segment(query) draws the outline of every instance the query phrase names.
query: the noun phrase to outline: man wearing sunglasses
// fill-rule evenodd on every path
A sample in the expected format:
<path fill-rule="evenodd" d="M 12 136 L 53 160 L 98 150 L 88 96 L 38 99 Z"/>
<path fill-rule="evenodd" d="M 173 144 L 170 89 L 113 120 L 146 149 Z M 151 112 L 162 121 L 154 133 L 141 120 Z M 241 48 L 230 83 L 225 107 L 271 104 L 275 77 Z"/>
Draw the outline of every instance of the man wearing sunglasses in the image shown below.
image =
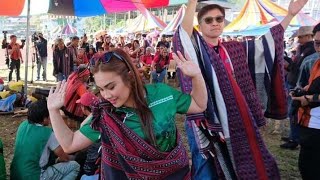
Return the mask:
<path fill-rule="evenodd" d="M 286 92 L 284 87 L 283 68 L 283 38 L 285 30 L 294 16 L 301 10 L 308 0 L 296 0 L 291 2 L 288 9 L 288 14 L 279 25 L 272 27 L 269 32 L 258 40 L 251 40 L 242 43 L 233 41 L 229 42 L 221 42 L 220 38 L 225 25 L 225 11 L 223 7 L 215 4 L 207 5 L 200 9 L 197 16 L 201 35 L 193 28 L 193 20 L 198 0 L 189 0 L 185 15 L 181 25 L 176 32 L 173 43 L 176 51 L 180 51 L 189 55 L 193 61 L 199 64 L 203 76 L 207 84 L 208 98 L 207 110 L 202 114 L 187 115 L 186 130 L 192 155 L 192 171 L 193 179 L 280 179 L 279 172 L 275 161 L 264 145 L 263 140 L 257 128 L 266 124 L 260 101 L 256 99 L 263 100 L 265 107 L 265 116 L 277 119 L 286 119 L 287 113 Z M 190 92 L 192 88 L 191 81 L 179 75 L 181 88 L 185 92 Z M 257 90 L 261 96 L 258 98 Z"/>

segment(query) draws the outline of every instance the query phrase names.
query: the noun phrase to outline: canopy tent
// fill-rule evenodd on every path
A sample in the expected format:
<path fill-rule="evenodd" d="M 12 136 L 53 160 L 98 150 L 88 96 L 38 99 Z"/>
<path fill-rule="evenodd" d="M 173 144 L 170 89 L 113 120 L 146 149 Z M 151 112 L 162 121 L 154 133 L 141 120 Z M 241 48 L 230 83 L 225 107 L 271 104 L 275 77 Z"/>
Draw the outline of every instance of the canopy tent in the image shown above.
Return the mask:
<path fill-rule="evenodd" d="M 239 31 L 243 30 L 252 25 L 257 25 L 255 26 L 267 24 L 272 21 L 274 18 L 280 21 L 286 16 L 287 12 L 287 10 L 277 5 L 269 0 L 247 0 L 244 6 L 237 17 L 223 30 L 226 32 Z M 291 21 L 290 25 L 295 26 L 315 25 L 317 23 L 314 19 L 307 15 L 302 12 L 301 12 Z"/>
<path fill-rule="evenodd" d="M 184 5 L 182 5 L 180 9 L 179 9 L 177 13 L 171 21 L 161 33 L 162 34 L 170 35 L 174 34 L 174 32 L 182 22 L 183 18 L 185 14 L 186 6 Z"/>
<path fill-rule="evenodd" d="M 75 16 L 84 17 L 120 12 L 124 12 L 137 9 L 137 4 L 141 4 L 148 8 L 166 7 L 172 5 L 182 4 L 187 2 L 187 0 L 86 0 L 88 1 L 82 0 L 30 0 L 30 14 L 32 15 L 49 13 L 53 14 L 71 16 Z M 0 16 L 27 16 L 27 0 L 0 0 Z"/>
<path fill-rule="evenodd" d="M 150 16 L 154 17 L 152 18 L 150 18 L 146 17 L 142 14 L 139 15 L 128 24 L 126 29 L 125 30 L 125 31 L 130 32 L 143 32 L 148 31 L 154 29 L 164 29 L 166 25 L 165 24 L 165 23 L 158 18 L 152 14 L 150 12 Z"/>
<path fill-rule="evenodd" d="M 155 30 L 147 34 L 147 37 L 152 38 L 157 38 L 159 36 L 160 32 L 157 30 Z"/>
<path fill-rule="evenodd" d="M 241 36 L 261 36 L 265 34 L 269 31 L 271 27 L 279 23 L 274 21 L 263 25 L 254 25 L 247 27 L 247 28 L 240 31 L 228 32 L 224 32 L 223 35 L 236 36 L 240 35 Z M 297 27 L 289 27 L 286 29 L 286 33 L 291 33 L 297 30 L 299 28 Z"/>
<path fill-rule="evenodd" d="M 166 27 L 161 33 L 162 36 L 162 34 L 169 35 L 173 35 L 175 31 L 182 22 L 183 18 L 185 14 L 186 6 L 184 5 L 182 5 L 180 9 L 179 9 L 174 17 Z M 197 18 L 198 17 L 194 16 L 193 26 L 197 29 L 198 23 Z"/>
<path fill-rule="evenodd" d="M 60 33 L 62 29 L 61 26 L 56 26 L 55 28 L 50 31 L 50 34 L 54 35 Z"/>
<path fill-rule="evenodd" d="M 66 26 L 62 28 L 61 33 L 61 35 L 67 35 L 65 36 L 73 35 L 77 34 L 77 29 L 69 24 L 66 25 Z"/>
<path fill-rule="evenodd" d="M 271 0 L 259 0 L 260 3 L 263 8 L 268 12 L 275 18 L 279 21 L 283 21 L 282 20 L 285 16 L 287 14 L 287 10 L 270 1 Z M 317 21 L 310 16 L 302 12 L 301 12 L 297 14 L 290 23 L 290 26 L 309 26 L 316 25 Z M 281 12 L 279 13 L 276 12 Z"/>
<path fill-rule="evenodd" d="M 164 29 L 166 26 L 166 24 L 156 16 L 149 11 L 142 5 L 137 5 L 137 9 L 142 13 L 130 22 L 132 23 L 129 22 L 126 29 L 124 29 L 128 32 L 141 32 L 148 31 L 154 29 Z"/>

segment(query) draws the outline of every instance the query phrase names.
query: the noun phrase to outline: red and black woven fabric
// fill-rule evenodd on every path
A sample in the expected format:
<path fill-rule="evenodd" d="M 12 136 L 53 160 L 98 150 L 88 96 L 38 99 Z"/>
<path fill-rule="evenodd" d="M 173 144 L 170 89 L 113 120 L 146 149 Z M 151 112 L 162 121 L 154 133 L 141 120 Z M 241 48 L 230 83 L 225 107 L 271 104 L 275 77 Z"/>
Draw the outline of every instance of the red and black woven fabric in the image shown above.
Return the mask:
<path fill-rule="evenodd" d="M 257 94 L 249 68 L 246 55 L 246 50 L 242 43 L 237 42 L 223 43 L 234 67 L 234 77 L 227 71 L 221 59 L 217 53 L 205 43 L 204 40 L 195 30 L 191 39 L 199 59 L 203 60 L 198 62 L 204 64 L 205 69 L 201 69 L 206 81 L 208 89 L 209 99 L 206 118 L 202 118 L 200 114 L 191 116 L 187 116 L 187 120 L 199 120 L 214 127 L 219 127 L 212 119 L 210 111 L 216 112 L 215 104 L 219 105 L 214 96 L 211 86 L 217 86 L 210 81 L 212 75 L 211 66 L 217 75 L 218 84 L 226 106 L 228 121 L 228 129 L 230 133 L 230 147 L 228 144 L 228 152 L 230 157 L 220 157 L 225 158 L 225 162 L 219 160 L 219 163 L 226 164 L 231 159 L 233 165 L 233 169 L 238 179 L 280 179 L 278 168 L 275 160 L 268 151 L 259 132 L 258 127 L 264 125 L 265 121 Z M 283 39 L 283 29 L 280 24 L 270 29 L 276 43 L 275 52 L 276 55 L 273 64 L 274 69 L 271 75 L 271 87 L 266 114 L 271 117 L 281 118 L 287 115 L 283 71 L 283 65 L 281 53 L 283 49 L 280 45 Z M 181 85 L 183 92 L 190 92 L 192 88 L 191 80 L 179 74 Z M 174 43 L 175 51 L 185 52 L 180 39 L 179 31 L 177 31 L 174 37 Z M 208 126 L 207 130 L 216 131 L 220 128 L 211 128 Z M 202 52 L 200 58 L 197 50 Z M 216 167 L 218 171 L 223 168 Z M 206 137 L 211 141 L 212 137 Z"/>
<path fill-rule="evenodd" d="M 179 135 L 177 133 L 177 146 L 170 152 L 160 152 L 140 137 L 123 123 L 124 114 L 118 114 L 114 112 L 113 106 L 109 103 L 101 100 L 94 105 L 93 110 L 94 121 L 93 122 L 93 128 L 98 129 L 101 133 L 102 152 L 101 161 L 101 179 L 115 180 L 122 179 L 159 179 L 174 180 L 181 179 L 186 180 L 191 179 L 189 167 L 189 161 L 186 150 Z"/>

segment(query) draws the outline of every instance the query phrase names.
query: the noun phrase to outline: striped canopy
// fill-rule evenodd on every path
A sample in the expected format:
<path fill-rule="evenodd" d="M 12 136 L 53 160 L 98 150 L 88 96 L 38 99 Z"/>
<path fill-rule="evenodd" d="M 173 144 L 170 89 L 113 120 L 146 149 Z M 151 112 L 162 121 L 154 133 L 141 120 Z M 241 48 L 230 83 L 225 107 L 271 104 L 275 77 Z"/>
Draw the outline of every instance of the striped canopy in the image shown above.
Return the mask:
<path fill-rule="evenodd" d="M 130 23 L 129 24 L 125 30 L 128 32 L 141 32 L 148 31 L 152 29 L 163 29 L 166 27 L 166 23 L 165 23 L 160 19 L 156 16 L 146 9 L 146 7 L 141 4 L 136 4 L 137 9 L 138 9 L 141 14 L 137 17 Z"/>
<path fill-rule="evenodd" d="M 185 14 L 186 7 L 187 6 L 183 5 L 182 6 L 178 11 L 177 13 L 171 21 L 167 26 L 161 33 L 161 34 L 172 35 L 178 27 L 182 22 L 183 18 Z"/>
<path fill-rule="evenodd" d="M 137 5 L 143 5 L 148 8 L 166 7 L 170 5 L 175 5 L 185 3 L 188 1 L 186 0 L 30 0 L 31 4 L 30 7 L 30 11 L 31 15 L 51 13 L 51 14 L 84 17 L 104 14 L 120 12 L 124 12 L 137 9 Z M 17 16 L 26 15 L 27 11 L 27 0 L 0 0 L 0 16 Z"/>
<path fill-rule="evenodd" d="M 182 22 L 184 15 L 185 15 L 186 7 L 185 5 L 182 5 L 180 9 L 177 12 L 174 17 L 166 27 L 161 33 L 162 36 L 162 34 L 169 35 L 173 35 L 175 31 Z M 197 29 L 198 23 L 197 18 L 198 17 L 194 16 L 193 26 Z"/>
<path fill-rule="evenodd" d="M 280 22 L 287 14 L 287 10 L 277 5 L 269 0 L 247 0 L 239 15 L 225 28 L 225 32 L 240 31 L 245 29 L 250 26 L 257 26 L 266 24 L 270 22 L 275 19 Z M 311 17 L 307 15 L 302 12 L 300 12 L 290 23 L 291 26 L 311 26 L 316 24 L 316 21 Z"/>
<path fill-rule="evenodd" d="M 72 35 L 77 34 L 77 29 L 69 24 L 66 25 L 66 26 L 62 28 L 61 33 L 63 35 Z"/>
<path fill-rule="evenodd" d="M 143 14 L 138 15 L 137 17 L 130 22 L 129 23 L 125 29 L 126 32 L 143 32 L 148 31 L 154 29 L 164 29 L 166 25 L 165 23 L 154 15 L 150 13 L 148 16 L 144 16 Z"/>

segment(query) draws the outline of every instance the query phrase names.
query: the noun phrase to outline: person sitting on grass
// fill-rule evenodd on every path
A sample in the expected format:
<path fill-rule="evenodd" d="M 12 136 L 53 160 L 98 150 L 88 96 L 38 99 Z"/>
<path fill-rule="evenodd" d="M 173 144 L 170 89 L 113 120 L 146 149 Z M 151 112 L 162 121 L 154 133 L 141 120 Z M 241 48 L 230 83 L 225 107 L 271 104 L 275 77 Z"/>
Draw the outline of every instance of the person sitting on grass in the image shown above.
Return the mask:
<path fill-rule="evenodd" d="M 81 122 L 85 119 L 82 111 L 80 107 L 76 102 L 86 91 L 87 93 L 87 83 L 90 77 L 90 72 L 87 66 L 83 65 L 80 65 L 76 71 L 75 71 L 69 76 L 68 80 L 69 84 L 67 88 L 66 97 L 64 98 L 66 98 L 63 110 L 65 114 L 69 117 Z"/>
<path fill-rule="evenodd" d="M 10 179 L 19 180 L 51 179 L 75 179 L 78 175 L 80 166 L 76 161 L 69 161 L 70 157 L 63 150 L 59 144 L 53 132 L 52 128 L 46 127 L 50 124 L 49 114 L 46 100 L 40 100 L 31 104 L 28 110 L 28 119 L 21 123 L 17 131 L 15 146 L 15 150 L 10 170 Z"/>

